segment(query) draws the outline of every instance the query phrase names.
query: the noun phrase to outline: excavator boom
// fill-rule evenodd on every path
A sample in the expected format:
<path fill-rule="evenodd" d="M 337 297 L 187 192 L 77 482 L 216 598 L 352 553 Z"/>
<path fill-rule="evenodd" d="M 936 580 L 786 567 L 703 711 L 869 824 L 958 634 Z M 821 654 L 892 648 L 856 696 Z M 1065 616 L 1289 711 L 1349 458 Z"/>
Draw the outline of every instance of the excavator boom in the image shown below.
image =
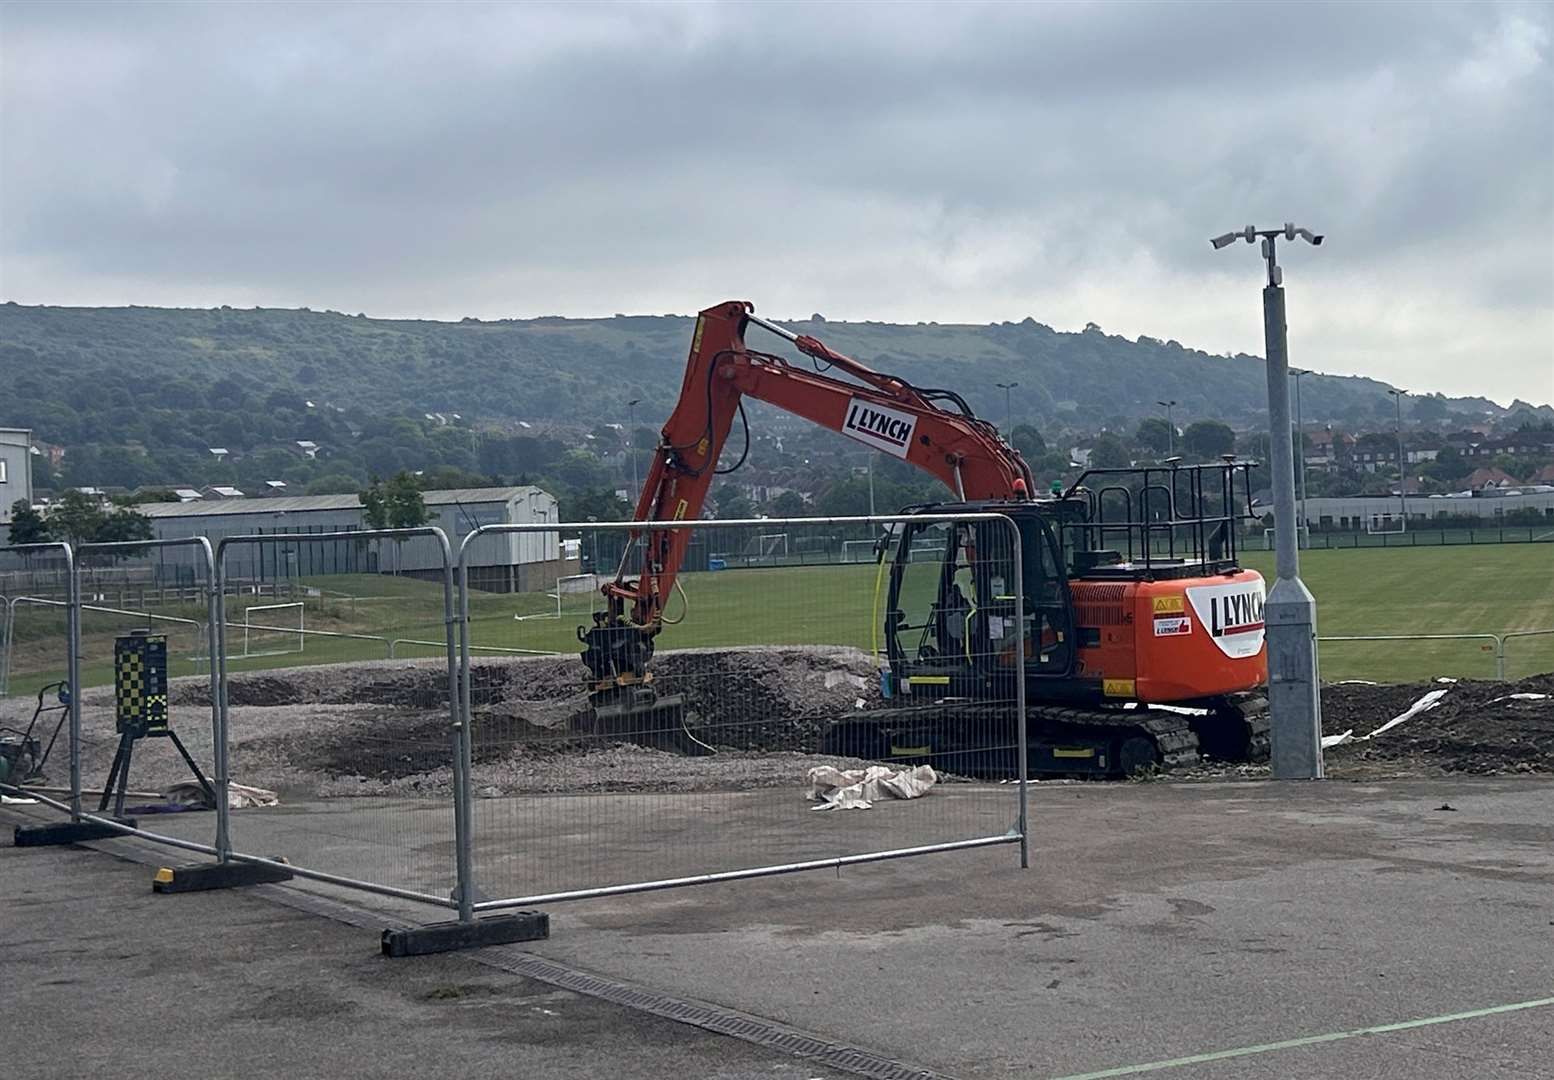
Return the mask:
<path fill-rule="evenodd" d="M 643 522 L 690 520 L 699 517 L 743 398 L 762 400 L 934 474 L 957 499 L 1024 499 L 1033 485 L 1029 467 L 992 425 L 975 417 L 960 396 L 948 391 L 919 389 L 901 378 L 879 373 L 808 336 L 796 334 L 754 315 L 749 302 L 729 301 L 704 310 L 698 316 L 679 400 L 666 424 L 633 516 Z M 615 581 L 605 585 L 606 621 L 619 626 L 628 615 L 632 625 L 647 633 L 655 633 L 690 539 L 687 529 L 648 528 L 638 567 L 622 565 Z M 805 370 L 778 356 L 748 348 L 743 337 L 751 324 L 773 332 L 813 360 L 815 370 Z"/>

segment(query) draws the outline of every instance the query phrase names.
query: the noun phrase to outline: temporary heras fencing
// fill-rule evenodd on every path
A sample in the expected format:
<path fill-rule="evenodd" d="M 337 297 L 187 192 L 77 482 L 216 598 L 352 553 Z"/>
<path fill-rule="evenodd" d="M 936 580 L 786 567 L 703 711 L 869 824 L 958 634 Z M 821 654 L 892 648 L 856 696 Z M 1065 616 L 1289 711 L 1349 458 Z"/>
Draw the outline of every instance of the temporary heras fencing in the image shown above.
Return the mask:
<path fill-rule="evenodd" d="M 1513 680 L 1554 670 L 1554 629 L 1525 629 L 1498 632 L 1332 635 L 1322 635 L 1317 639 L 1323 647 L 1323 678 L 1329 681 L 1363 677 L 1389 682 L 1425 681 L 1437 677 Z"/>
<path fill-rule="evenodd" d="M 1026 846 L 1024 785 L 990 782 L 989 773 L 1024 775 L 1024 681 L 1007 675 L 1024 633 L 1019 532 L 1000 514 L 777 521 L 789 533 L 840 525 L 874 531 L 912 521 L 923 533 L 901 559 L 848 565 L 713 570 L 708 559 L 682 575 L 646 679 L 627 695 L 650 688 L 659 707 L 632 721 L 596 707 L 599 684 L 580 661 L 578 635 L 591 621 L 582 609 L 544 620 L 514 618 L 519 597 L 470 589 L 467 568 L 438 528 L 223 538 L 214 549 L 202 538 L 56 548 L 79 581 L 74 562 L 156 545 L 191 545 L 202 571 L 209 674 L 171 686 L 165 713 L 191 756 L 188 767 L 166 742 L 138 742 L 128 782 L 129 810 L 193 771 L 212 786 L 215 811 L 117 819 L 99 805 L 119 732 L 107 690 L 69 694 L 69 788 L 59 793 L 8 787 L 69 814 L 72 821 L 204 856 L 210 866 L 251 866 L 455 910 L 467 926 L 479 911 L 1001 844 Z M 439 657 L 422 663 L 326 665 L 235 677 L 244 623 L 231 617 L 225 579 L 228 552 L 248 546 L 411 538 L 430 538 L 441 552 L 440 607 L 434 628 L 419 613 L 372 636 L 403 647 L 437 646 Z M 773 522 L 680 522 L 600 527 L 623 535 L 771 530 Z M 62 682 L 81 687 L 81 595 L 71 584 Z M 987 675 L 947 700 L 934 666 L 943 657 Z M 917 672 L 883 701 L 892 654 Z M 844 775 L 891 754 L 900 760 L 889 778 Z M 564 528 L 553 525 L 478 529 L 538 533 L 558 544 Z M 265 784 L 284 792 L 279 805 L 264 804 Z M 884 728 L 860 722 L 865 713 L 892 718 Z M 276 632 L 329 633 L 311 624 Z M 912 683 L 930 699 L 914 705 Z"/>
<path fill-rule="evenodd" d="M 61 747 L 68 760 L 68 787 L 45 789 L 34 783 L 24 787 L 11 783 L 1 785 L 7 794 L 24 796 L 68 813 L 72 823 L 93 826 L 97 835 L 135 835 L 178 849 L 219 856 L 226 814 L 221 804 L 201 829 L 164 830 L 143 825 L 124 814 L 124 802 L 134 781 L 130 766 L 136 740 L 125 733 L 138 722 L 129 718 L 123 694 L 113 696 L 104 710 L 95 700 L 89 723 L 83 722 L 82 661 L 84 657 L 80 582 L 83 568 L 95 557 L 113 562 L 123 555 L 157 547 L 192 547 L 205 574 L 203 592 L 209 606 L 204 627 L 210 649 L 216 646 L 214 614 L 214 566 L 209 541 L 195 538 L 72 545 L 65 543 L 14 546 L 0 551 L 25 552 L 51 550 L 61 552 L 66 568 L 66 618 L 60 699 L 65 708 L 66 743 Z M 222 744 L 212 684 L 208 698 L 209 726 L 188 725 L 182 730 L 188 745 L 179 758 L 206 785 L 224 786 L 220 749 Z M 160 696 L 161 716 L 167 716 L 168 696 L 140 682 L 138 669 L 128 682 L 141 691 L 135 701 L 155 707 Z M 166 723 L 137 729 L 151 738 L 139 741 L 142 765 L 157 757 L 148 742 L 164 740 Z M 8 771 L 15 770 L 28 756 L 25 752 L 8 761 Z M 91 775 L 97 787 L 83 788 L 83 777 Z M 46 765 L 52 770 L 58 766 L 52 753 Z M 101 614 L 120 614 L 114 609 L 98 609 Z M 19 775 L 12 780 L 41 779 Z M 15 713 L 10 726 L 15 731 Z"/>
<path fill-rule="evenodd" d="M 1016 675 L 1025 628 L 1020 533 L 1007 516 L 980 514 L 589 524 L 592 553 L 611 552 L 635 581 L 644 543 L 653 565 L 665 562 L 660 546 L 677 535 L 687 556 L 666 602 L 651 658 L 600 674 L 579 661 L 591 618 L 552 621 L 481 618 L 492 602 L 468 588 L 467 555 L 481 535 L 535 533 L 556 544 L 579 526 L 487 524 L 466 535 L 460 549 L 461 688 L 470 792 L 468 859 L 479 911 L 752 877 L 990 845 L 1026 843 L 1024 680 Z M 781 535 L 789 551 L 811 550 L 845 530 L 874 536 L 910 522 L 922 538 L 901 558 L 812 565 L 736 559 L 720 553 L 763 550 Z M 477 645 L 567 649 L 560 657 L 474 661 Z M 880 676 L 894 655 L 916 673 L 901 687 Z M 895 761 L 887 776 L 844 775 L 888 756 Z M 950 670 L 979 672 L 950 690 Z M 873 802 L 872 810 L 824 809 Z M 602 579 L 613 580 L 615 567 L 598 565 Z M 628 620 L 646 615 L 627 601 Z"/>
<path fill-rule="evenodd" d="M 301 798 L 278 806 L 250 806 L 231 811 L 230 841 L 221 856 L 327 882 L 441 906 L 458 906 L 460 877 L 454 856 L 465 799 L 461 760 L 452 546 L 440 528 L 417 528 L 224 537 L 215 552 L 217 645 L 215 680 L 221 731 L 221 772 L 252 766 L 266 774 L 298 773 Z M 406 686 L 387 671 L 379 681 L 368 674 L 322 666 L 286 681 L 253 680 L 234 696 L 231 677 L 233 627 L 222 587 L 230 551 L 276 548 L 290 556 L 311 546 L 386 540 L 397 545 L 412 538 L 429 538 L 440 556 L 442 601 L 439 624 L 421 638 L 439 643 L 443 663 L 413 673 L 414 686 Z M 423 778 L 415 788 L 400 792 L 389 781 L 407 773 Z M 387 644 L 399 634 L 378 635 Z M 252 622 L 240 631 L 252 635 Z M 288 636 L 298 631 L 276 628 Z"/>

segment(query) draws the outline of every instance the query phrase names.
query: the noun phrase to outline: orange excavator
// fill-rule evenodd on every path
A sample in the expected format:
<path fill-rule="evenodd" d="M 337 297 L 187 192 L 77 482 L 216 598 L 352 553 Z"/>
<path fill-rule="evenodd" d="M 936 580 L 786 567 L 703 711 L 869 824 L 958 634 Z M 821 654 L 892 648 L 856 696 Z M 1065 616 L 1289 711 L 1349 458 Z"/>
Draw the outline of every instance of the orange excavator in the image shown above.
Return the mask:
<path fill-rule="evenodd" d="M 1024 679 L 1030 772 L 1110 776 L 1196 763 L 1201 756 L 1233 761 L 1263 759 L 1267 755 L 1262 577 L 1237 563 L 1237 507 L 1249 505 L 1248 462 L 1090 469 L 1069 487 L 1035 498 L 1032 472 L 1019 453 L 957 393 L 885 374 L 758 316 L 749 302 L 729 301 L 699 313 L 678 403 L 667 422 L 633 516 L 644 523 L 698 519 L 744 397 L 761 400 L 925 470 L 954 494 L 948 502 L 913 507 L 880 538 L 879 634 L 886 707 L 852 713 L 829 726 L 818 750 L 868 759 L 932 761 L 962 772 L 1011 770 L 1008 753 L 978 756 L 977 745 L 1008 747 L 1009 708 L 1015 679 Z M 579 635 L 592 681 L 596 731 L 631 736 L 684 729 L 684 702 L 656 691 L 651 668 L 655 640 L 691 538 L 690 530 L 648 526 L 634 535 L 614 579 L 602 586 L 605 607 Z M 751 327 L 771 332 L 811 360 L 810 369 L 745 344 Z M 1011 530 L 1018 530 L 1020 559 L 1015 571 Z M 947 522 L 949 514 L 981 517 Z"/>

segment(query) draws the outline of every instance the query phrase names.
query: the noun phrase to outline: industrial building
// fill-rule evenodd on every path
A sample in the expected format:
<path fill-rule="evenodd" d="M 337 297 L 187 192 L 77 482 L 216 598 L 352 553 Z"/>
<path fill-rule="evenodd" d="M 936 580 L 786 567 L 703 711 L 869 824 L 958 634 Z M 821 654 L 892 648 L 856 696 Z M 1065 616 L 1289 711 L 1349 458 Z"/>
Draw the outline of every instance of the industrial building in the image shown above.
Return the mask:
<path fill-rule="evenodd" d="M 0 525 L 10 522 L 12 505 L 21 499 L 31 504 L 33 498 L 31 478 L 31 433 L 30 429 L 0 428 Z"/>
<path fill-rule="evenodd" d="M 441 575 L 442 557 L 436 538 L 417 537 L 402 541 L 341 539 L 307 542 L 308 534 L 361 531 L 367 528 L 357 494 L 338 495 L 227 499 L 145 504 L 136 508 L 150 519 L 157 540 L 205 536 L 214 544 L 229 537 L 295 535 L 297 540 L 230 545 L 225 562 L 228 580 L 261 583 L 340 573 L 393 573 L 431 579 Z M 578 542 L 562 540 L 557 532 L 491 534 L 475 540 L 468 562 L 471 587 L 498 592 L 542 591 L 551 588 L 558 577 L 579 572 Z M 554 524 L 560 522 L 556 498 L 536 486 L 434 490 L 422 494 L 431 525 L 442 528 L 456 552 L 464 537 L 479 526 L 493 524 Z M 191 582 L 197 572 L 192 549 L 156 548 L 149 557 L 162 583 Z"/>
<path fill-rule="evenodd" d="M 1542 485 L 1530 487 L 1476 490 L 1470 493 L 1428 496 L 1411 494 L 1406 499 L 1408 525 L 1419 527 L 1435 524 L 1450 524 L 1461 518 L 1477 518 L 1486 528 L 1502 524 L 1507 514 L 1519 510 L 1532 510 L 1554 523 L 1554 487 Z M 1389 530 L 1398 526 L 1404 504 L 1396 494 L 1371 496 L 1313 497 L 1305 501 L 1306 519 L 1312 528 L 1327 531 Z"/>

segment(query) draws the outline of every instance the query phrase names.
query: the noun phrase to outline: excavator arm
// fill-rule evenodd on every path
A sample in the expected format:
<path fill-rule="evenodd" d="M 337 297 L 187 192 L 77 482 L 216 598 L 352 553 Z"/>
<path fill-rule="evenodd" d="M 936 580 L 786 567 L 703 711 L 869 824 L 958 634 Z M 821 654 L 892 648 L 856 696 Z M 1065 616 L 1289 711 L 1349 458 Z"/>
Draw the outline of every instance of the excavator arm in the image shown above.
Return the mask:
<path fill-rule="evenodd" d="M 805 335 L 798 335 L 757 317 L 748 301 L 729 301 L 704 310 L 698 315 L 678 403 L 667 422 L 634 512 L 634 520 L 648 523 L 699 518 L 743 397 L 758 399 L 908 462 L 935 476 L 959 499 L 1028 499 L 1034 481 L 1028 466 L 988 422 L 977 418 L 954 392 L 919 388 L 901 379 L 875 371 Z M 616 578 L 601 588 L 607 603 L 585 636 L 584 660 L 602 685 L 641 677 L 690 538 L 690 530 L 648 527 L 632 536 Z M 773 332 L 813 360 L 815 370 L 804 370 L 781 357 L 747 348 L 743 335 L 752 324 Z M 637 566 L 627 567 L 638 550 Z"/>

